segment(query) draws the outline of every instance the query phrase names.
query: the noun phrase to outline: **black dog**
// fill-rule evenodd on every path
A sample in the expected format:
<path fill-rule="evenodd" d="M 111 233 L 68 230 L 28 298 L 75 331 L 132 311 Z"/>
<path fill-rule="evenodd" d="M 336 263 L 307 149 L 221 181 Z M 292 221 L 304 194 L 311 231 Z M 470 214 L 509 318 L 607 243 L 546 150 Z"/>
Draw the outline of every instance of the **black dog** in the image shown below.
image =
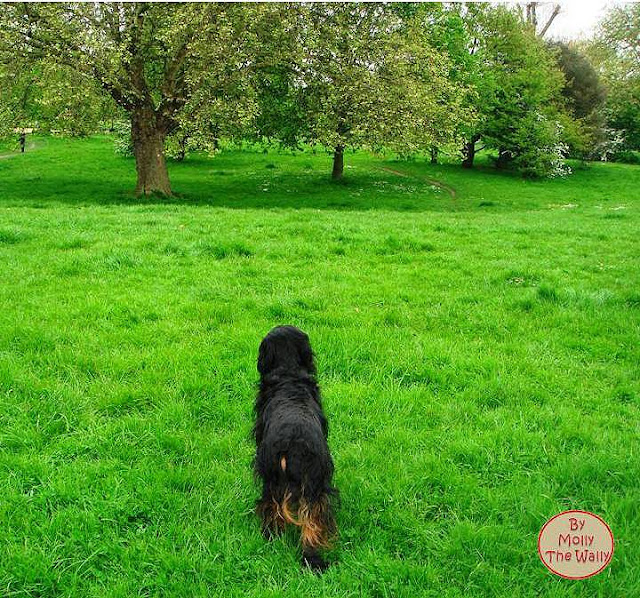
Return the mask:
<path fill-rule="evenodd" d="M 263 481 L 262 495 L 257 504 L 257 513 L 261 517 L 263 533 L 269 538 L 281 533 L 288 522 L 301 529 L 302 563 L 316 571 L 323 571 L 328 566 L 319 553 L 320 549 L 328 547 L 337 529 L 330 499 L 338 494 L 331 484 L 334 468 L 327 443 L 328 427 L 322 408 L 312 351 L 307 334 L 292 326 L 281 326 L 270 331 L 260 345 L 257 367 L 260 374 L 260 385 L 255 407 L 256 417 L 254 432 L 257 448 L 254 471 Z"/>

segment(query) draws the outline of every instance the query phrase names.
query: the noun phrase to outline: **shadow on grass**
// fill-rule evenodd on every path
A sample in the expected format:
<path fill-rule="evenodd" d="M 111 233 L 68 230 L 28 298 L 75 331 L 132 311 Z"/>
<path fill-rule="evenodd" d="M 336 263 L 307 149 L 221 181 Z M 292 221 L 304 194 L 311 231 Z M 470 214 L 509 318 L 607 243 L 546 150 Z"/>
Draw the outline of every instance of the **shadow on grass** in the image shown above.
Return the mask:
<path fill-rule="evenodd" d="M 213 172 L 203 176 L 192 163 L 189 168 L 171 167 L 170 174 L 174 194 L 168 197 L 157 194 L 146 196 L 136 196 L 133 190 L 135 185 L 130 172 L 120 172 L 106 179 L 102 174 L 80 174 L 72 172 L 50 172 L 35 176 L 11 177 L 0 169 L 0 205 L 18 205 L 44 208 L 48 203 L 61 203 L 75 205 L 166 205 L 205 206 L 236 209 L 293 209 L 330 210 L 451 211 L 457 208 L 447 195 L 420 181 L 396 181 L 391 174 L 376 172 L 373 168 L 370 174 L 351 175 L 336 183 L 327 176 L 310 173 L 285 173 L 263 180 L 248 175 Z"/>
<path fill-rule="evenodd" d="M 330 157 L 324 154 L 278 152 L 260 153 L 244 151 L 226 151 L 212 158 L 198 155 L 190 156 L 183 162 L 168 162 L 174 196 L 168 197 L 159 196 L 135 197 L 135 161 L 114 155 L 111 141 L 104 138 L 73 140 L 46 138 L 39 150 L 0 163 L 0 206 L 27 206 L 45 209 L 49 204 L 150 206 L 154 205 L 203 206 L 237 209 L 293 209 L 361 211 L 379 210 L 392 211 L 450 211 L 460 209 L 445 193 L 416 176 L 400 177 L 380 169 L 386 162 L 363 154 L 348 156 L 344 180 L 332 181 L 330 175 Z"/>
<path fill-rule="evenodd" d="M 628 168 L 622 172 L 627 178 L 615 176 L 616 172 L 599 166 L 581 171 L 565 179 L 529 181 L 514 173 L 498 171 L 481 161 L 473 170 L 464 170 L 457 164 L 430 165 L 423 161 L 384 160 L 361 152 L 346 155 L 345 179 L 335 182 L 330 179 L 331 157 L 324 153 L 258 152 L 242 150 L 227 150 L 214 157 L 193 155 L 183 162 L 169 162 L 169 172 L 175 196 L 136 197 L 133 191 L 135 187 L 135 163 L 133 159 L 115 156 L 111 139 L 106 136 L 80 140 L 43 138 L 35 151 L 0 162 L 0 206 L 27 206 L 46 209 L 50 204 L 151 206 L 158 205 L 191 206 L 238 209 L 331 210 L 338 211 L 453 212 L 492 209 L 548 209 L 549 202 L 580 203 L 590 199 L 606 200 L 610 197 L 629 196 L 630 176 L 635 179 L 637 174 Z M 438 181 L 455 190 L 456 198 L 433 183 Z"/>

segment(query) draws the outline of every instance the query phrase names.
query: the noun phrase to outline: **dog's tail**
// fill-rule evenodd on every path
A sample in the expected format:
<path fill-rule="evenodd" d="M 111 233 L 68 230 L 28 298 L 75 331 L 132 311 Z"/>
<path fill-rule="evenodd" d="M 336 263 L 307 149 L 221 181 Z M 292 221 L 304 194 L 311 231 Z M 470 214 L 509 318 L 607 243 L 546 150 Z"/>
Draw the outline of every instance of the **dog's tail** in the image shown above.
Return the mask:
<path fill-rule="evenodd" d="M 311 455 L 298 447 L 297 449 L 280 455 L 277 463 L 282 491 L 280 509 L 284 521 L 300 528 L 303 547 L 318 548 L 329 548 L 336 535 L 336 523 L 332 504 L 337 498 L 337 490 L 329 485 L 333 471 L 333 464 L 328 452 L 321 456 Z"/>
<path fill-rule="evenodd" d="M 299 527 L 301 531 L 301 539 L 303 547 L 318 548 L 329 548 L 336 536 L 336 525 L 329 495 L 323 495 L 314 502 L 309 501 L 302 497 L 297 504 L 291 503 L 291 494 L 286 494 L 281 506 L 285 522 Z"/>

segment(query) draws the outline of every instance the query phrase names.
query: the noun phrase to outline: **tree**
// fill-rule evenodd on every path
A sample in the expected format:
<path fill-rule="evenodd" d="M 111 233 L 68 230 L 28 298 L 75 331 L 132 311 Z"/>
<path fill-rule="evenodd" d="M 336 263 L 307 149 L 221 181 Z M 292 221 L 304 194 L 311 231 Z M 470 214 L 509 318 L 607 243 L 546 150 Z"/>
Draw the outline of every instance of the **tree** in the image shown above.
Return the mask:
<path fill-rule="evenodd" d="M 6 64 L 0 64 L 0 136 L 6 136 L 15 129 L 34 128 L 43 131 L 58 131 L 75 136 L 83 136 L 95 132 L 105 121 L 122 117 L 116 104 L 103 93 L 95 81 L 91 81 L 69 68 L 41 61 L 22 60 L 18 58 Z"/>
<path fill-rule="evenodd" d="M 464 111 L 460 106 L 461 96 L 454 84 L 448 80 L 446 58 L 423 41 L 425 33 L 416 21 L 404 21 L 392 7 L 381 4 L 318 4 L 295 6 L 296 21 L 293 25 L 295 44 L 289 49 L 288 58 L 259 84 L 261 113 L 272 115 L 270 119 L 262 118 L 260 131 L 267 136 L 273 136 L 290 145 L 306 142 L 319 143 L 333 149 L 332 178 L 339 179 L 343 176 L 345 147 L 359 147 L 378 149 L 385 147 L 407 154 L 428 148 L 436 138 L 451 136 L 455 128 L 453 124 Z"/>
<path fill-rule="evenodd" d="M 0 137 L 7 137 L 14 134 L 14 128 L 36 127 L 38 118 L 37 111 L 34 106 L 34 101 L 37 96 L 38 90 L 36 84 L 38 77 L 38 72 L 23 61 L 16 60 L 6 64 L 0 63 Z"/>
<path fill-rule="evenodd" d="M 3 4 L 0 13 L 0 58 L 6 63 L 19 59 L 42 65 L 47 68 L 57 67 L 93 83 L 111 98 L 129 116 L 137 174 L 136 194 L 172 194 L 164 156 L 166 137 L 179 126 L 181 112 L 194 96 L 207 68 L 207 77 L 222 76 L 234 69 L 228 65 L 236 58 L 237 38 L 234 34 L 233 16 L 241 10 L 237 7 L 217 4 L 93 3 L 35 4 Z"/>
<path fill-rule="evenodd" d="M 557 51 L 557 58 L 558 64 L 565 77 L 562 93 L 568 102 L 572 112 L 577 118 L 586 118 L 603 106 L 606 96 L 606 88 L 602 82 L 596 70 L 586 55 L 578 50 L 576 46 L 559 42 L 551 45 L 551 48 Z"/>
<path fill-rule="evenodd" d="M 474 5 L 467 6 L 451 3 L 421 3 L 419 4 L 396 4 L 395 9 L 409 23 L 417 23 L 423 33 L 420 43 L 428 45 L 439 54 L 446 57 L 447 79 L 456 91 L 455 96 L 450 97 L 448 101 L 442 104 L 449 113 L 455 112 L 456 119 L 447 121 L 449 126 L 444 128 L 441 135 L 439 130 L 432 131 L 433 143 L 429 149 L 432 163 L 436 163 L 441 149 L 452 143 L 458 146 L 476 119 L 475 103 L 476 99 L 474 61 L 473 53 L 469 51 L 471 45 L 464 19 L 463 13 L 478 10 Z M 453 135 L 449 128 L 454 127 Z"/>
<path fill-rule="evenodd" d="M 575 44 L 570 45 L 558 42 L 549 45 L 556 53 L 558 66 L 562 70 L 565 80 L 562 90 L 562 94 L 566 101 L 566 106 L 573 119 L 573 123 L 567 121 L 566 126 L 569 135 L 568 142 L 573 155 L 582 156 L 589 156 L 593 154 L 594 148 L 603 141 L 604 137 L 605 118 L 603 109 L 606 102 L 607 90 L 598 73 L 585 53 L 581 52 Z"/>
<path fill-rule="evenodd" d="M 397 4 L 395 9 L 407 19 L 417 21 L 425 33 L 422 42 L 427 44 L 446 57 L 447 77 L 458 93 L 458 105 L 450 105 L 450 110 L 455 110 L 457 118 L 452 124 L 455 128 L 453 135 L 448 131 L 445 136 L 435 135 L 435 143 L 430 147 L 431 162 L 436 163 L 441 147 L 452 141 L 458 145 L 468 138 L 477 122 L 477 87 L 479 72 L 474 54 L 478 43 L 470 35 L 466 20 L 473 20 L 477 14 L 485 9 L 483 5 L 452 3 L 424 3 L 420 4 Z"/>
<path fill-rule="evenodd" d="M 587 47 L 588 55 L 597 67 L 608 88 L 606 111 L 607 125 L 611 128 L 611 136 L 623 139 L 620 150 L 640 150 L 640 4 L 627 4 L 612 9 L 605 17 L 600 26 L 595 38 Z"/>
<path fill-rule="evenodd" d="M 463 167 L 473 167 L 477 142 L 482 140 L 485 147 L 491 147 L 498 152 L 496 167 L 514 167 L 525 175 L 536 176 L 564 173 L 563 154 L 565 150 L 562 123 L 563 113 L 560 98 L 564 79 L 555 62 L 554 56 L 532 29 L 516 12 L 500 6 L 485 6 L 463 12 L 468 31 L 469 53 L 473 56 L 471 81 L 475 90 L 475 103 L 478 119 L 467 129 L 467 140 L 463 149 Z"/>

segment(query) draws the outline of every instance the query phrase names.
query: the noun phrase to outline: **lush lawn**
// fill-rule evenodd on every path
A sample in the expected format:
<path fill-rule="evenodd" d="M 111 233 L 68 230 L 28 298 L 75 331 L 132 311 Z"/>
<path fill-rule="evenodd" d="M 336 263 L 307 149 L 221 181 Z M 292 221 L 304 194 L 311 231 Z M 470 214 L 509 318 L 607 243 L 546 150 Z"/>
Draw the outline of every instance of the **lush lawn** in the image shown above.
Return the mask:
<path fill-rule="evenodd" d="M 457 167 L 383 161 L 361 154 L 347 156 L 346 185 L 329 183 L 330 156 L 322 154 L 228 152 L 171 166 L 171 178 L 179 197 L 168 202 L 133 199 L 134 162 L 114 156 L 110 140 L 66 141 L 42 138 L 29 153 L 0 161 L 0 596 L 477 596 L 633 596 L 640 586 L 640 373 L 640 249 L 640 167 L 597 164 L 565 180 L 531 182 L 487 171 L 464 172 Z M 277 323 L 294 323 L 309 333 L 316 350 L 342 504 L 339 514 L 340 542 L 331 556 L 338 563 L 321 578 L 299 570 L 295 536 L 266 544 L 251 509 L 257 494 L 250 467 L 253 449 L 250 437 L 257 347 L 262 336 Z M 548 574 L 535 552 L 538 531 L 548 517 L 567 508 L 590 509 L 607 519 L 617 539 L 613 562 L 600 576 L 584 581 L 567 581 Z M 455 200 L 425 179 L 441 180 L 457 190 Z M 400 178 L 382 166 L 414 175 Z"/>

